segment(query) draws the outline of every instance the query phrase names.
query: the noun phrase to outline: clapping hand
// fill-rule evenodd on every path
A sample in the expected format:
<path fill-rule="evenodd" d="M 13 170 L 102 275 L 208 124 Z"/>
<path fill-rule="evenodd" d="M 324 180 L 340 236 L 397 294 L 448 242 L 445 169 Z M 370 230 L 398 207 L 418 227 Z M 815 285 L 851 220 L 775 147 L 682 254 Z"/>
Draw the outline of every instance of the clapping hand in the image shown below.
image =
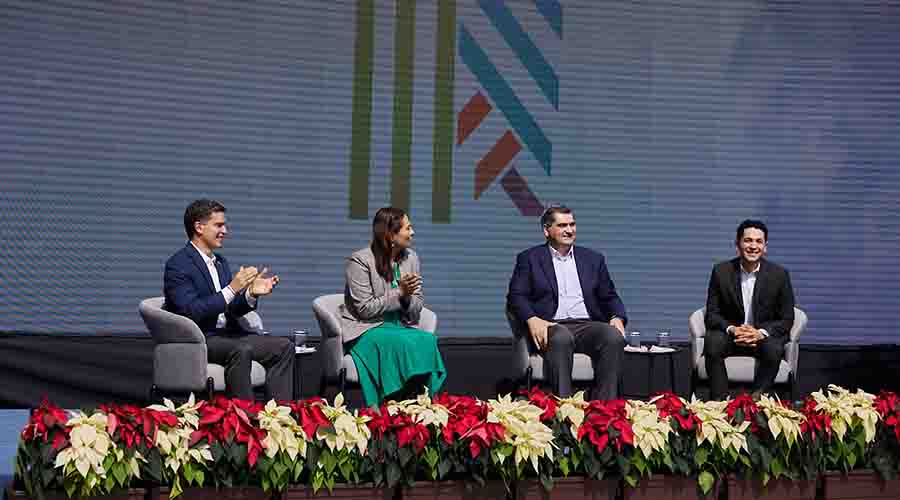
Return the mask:
<path fill-rule="evenodd" d="M 241 266 L 238 272 L 234 276 L 228 286 L 236 293 L 245 288 L 253 282 L 259 274 L 257 268 L 251 266 L 249 267 L 245 267 Z"/>
<path fill-rule="evenodd" d="M 264 296 L 270 294 L 279 282 L 279 278 L 277 275 L 269 276 L 265 276 L 268 272 L 268 268 L 264 268 L 255 278 L 251 283 L 249 291 L 251 295 L 255 297 Z"/>
<path fill-rule="evenodd" d="M 398 283 L 402 296 L 410 296 L 420 292 L 422 284 L 422 279 L 420 275 L 412 273 L 404 273 Z"/>

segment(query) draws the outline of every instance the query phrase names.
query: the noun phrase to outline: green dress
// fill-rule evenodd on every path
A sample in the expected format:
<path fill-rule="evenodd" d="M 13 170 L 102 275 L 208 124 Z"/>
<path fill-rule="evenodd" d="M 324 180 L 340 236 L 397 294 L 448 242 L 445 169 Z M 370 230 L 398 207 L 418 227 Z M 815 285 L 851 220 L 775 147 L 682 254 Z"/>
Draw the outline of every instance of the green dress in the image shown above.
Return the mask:
<path fill-rule="evenodd" d="M 424 385 L 428 387 L 430 394 L 435 394 L 442 386 L 446 377 L 446 371 L 437 344 L 437 337 L 431 333 L 402 325 L 400 311 L 384 313 L 384 323 L 367 331 L 356 340 L 349 350 L 356 366 L 366 406 L 379 405 L 385 397 L 402 389 L 411 377 L 422 376 Z M 391 284 L 391 288 L 397 288 L 400 275 L 399 266 L 394 264 L 394 279 Z M 415 388 L 417 393 L 421 392 L 421 388 Z"/>

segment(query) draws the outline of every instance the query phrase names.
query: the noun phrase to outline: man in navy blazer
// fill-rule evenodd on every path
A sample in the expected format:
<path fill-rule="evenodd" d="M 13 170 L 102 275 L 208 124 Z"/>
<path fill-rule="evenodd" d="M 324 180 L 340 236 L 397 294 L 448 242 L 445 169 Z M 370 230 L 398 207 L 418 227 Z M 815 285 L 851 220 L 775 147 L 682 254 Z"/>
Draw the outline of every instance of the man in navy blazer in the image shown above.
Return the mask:
<path fill-rule="evenodd" d="M 586 353 L 591 357 L 594 371 L 594 383 L 589 398 L 594 399 L 614 399 L 617 395 L 617 383 L 624 356 L 626 311 L 608 272 L 603 254 L 586 248 L 574 246 L 577 230 L 572 210 L 564 206 L 555 206 L 546 210 L 541 218 L 546 243 L 524 251 L 517 256 L 516 265 L 510 281 L 507 302 L 508 309 L 530 334 L 533 348 L 545 353 L 549 371 L 548 380 L 553 391 L 562 398 L 572 395 L 572 369 L 574 353 Z"/>
<path fill-rule="evenodd" d="M 164 276 L 165 309 L 192 319 L 205 334 L 209 361 L 225 366 L 226 391 L 233 397 L 252 400 L 253 394 L 250 376 L 252 361 L 257 361 L 266 368 L 267 377 L 266 384 L 270 397 L 281 400 L 292 400 L 294 351 L 293 344 L 287 338 L 265 336 L 243 330 L 236 319 L 255 309 L 259 298 L 271 293 L 278 282 L 278 276 L 266 276 L 266 270 L 260 271 L 253 267 L 243 267 L 233 276 L 226 259 L 212 251 L 222 247 L 227 231 L 224 205 L 210 200 L 196 200 L 185 209 L 184 227 L 190 241 L 166 261 Z"/>
<path fill-rule="evenodd" d="M 734 355 L 757 357 L 758 363 L 752 389 L 756 392 L 768 392 L 774 384 L 794 320 L 794 295 L 788 270 L 766 259 L 768 229 L 762 221 L 745 219 L 737 228 L 735 242 L 738 258 L 716 264 L 710 276 L 705 315 L 706 332 L 704 346 L 705 365 L 710 382 L 710 399 L 722 399 L 726 394 L 729 383 L 724 359 Z"/>

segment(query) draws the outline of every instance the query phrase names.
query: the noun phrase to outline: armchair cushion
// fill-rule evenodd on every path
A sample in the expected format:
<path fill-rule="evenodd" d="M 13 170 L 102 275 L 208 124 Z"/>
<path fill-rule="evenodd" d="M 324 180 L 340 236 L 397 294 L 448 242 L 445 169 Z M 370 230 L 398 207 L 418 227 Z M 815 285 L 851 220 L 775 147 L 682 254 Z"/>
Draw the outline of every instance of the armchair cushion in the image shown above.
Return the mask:
<path fill-rule="evenodd" d="M 725 363 L 729 381 L 743 383 L 752 383 L 756 369 L 757 360 L 749 356 L 733 356 L 725 359 Z M 781 360 L 775 383 L 787 383 L 791 368 L 785 360 Z M 708 380 L 708 376 L 705 365 L 705 358 L 701 356 L 697 365 L 696 364 L 697 375 L 700 380 Z"/>
<path fill-rule="evenodd" d="M 794 307 L 794 322 L 789 335 L 789 339 L 785 344 L 784 357 L 780 364 L 775 383 L 787 383 L 790 373 L 796 377 L 798 365 L 799 340 L 808 323 L 808 318 L 804 311 Z M 705 307 L 692 312 L 689 319 L 691 358 L 699 379 L 708 380 L 703 352 L 706 329 L 704 318 L 705 312 Z M 756 368 L 756 359 L 749 356 L 733 356 L 726 359 L 726 368 L 729 380 L 734 382 L 749 383 L 753 381 Z"/>

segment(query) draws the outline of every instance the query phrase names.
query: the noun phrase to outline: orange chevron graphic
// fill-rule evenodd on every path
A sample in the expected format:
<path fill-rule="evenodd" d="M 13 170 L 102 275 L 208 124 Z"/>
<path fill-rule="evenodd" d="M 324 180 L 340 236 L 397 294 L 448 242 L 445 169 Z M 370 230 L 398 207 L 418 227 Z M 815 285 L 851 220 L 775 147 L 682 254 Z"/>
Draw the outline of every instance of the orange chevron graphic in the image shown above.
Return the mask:
<path fill-rule="evenodd" d="M 474 199 L 477 200 L 484 191 L 513 159 L 521 149 L 521 145 L 510 130 L 507 130 L 504 135 L 500 138 L 488 153 L 479 161 L 476 167 Z"/>
<path fill-rule="evenodd" d="M 480 92 L 476 92 L 470 99 L 459 113 L 457 121 L 457 146 L 461 145 L 468 137 L 481 123 L 493 108 L 486 98 Z"/>

